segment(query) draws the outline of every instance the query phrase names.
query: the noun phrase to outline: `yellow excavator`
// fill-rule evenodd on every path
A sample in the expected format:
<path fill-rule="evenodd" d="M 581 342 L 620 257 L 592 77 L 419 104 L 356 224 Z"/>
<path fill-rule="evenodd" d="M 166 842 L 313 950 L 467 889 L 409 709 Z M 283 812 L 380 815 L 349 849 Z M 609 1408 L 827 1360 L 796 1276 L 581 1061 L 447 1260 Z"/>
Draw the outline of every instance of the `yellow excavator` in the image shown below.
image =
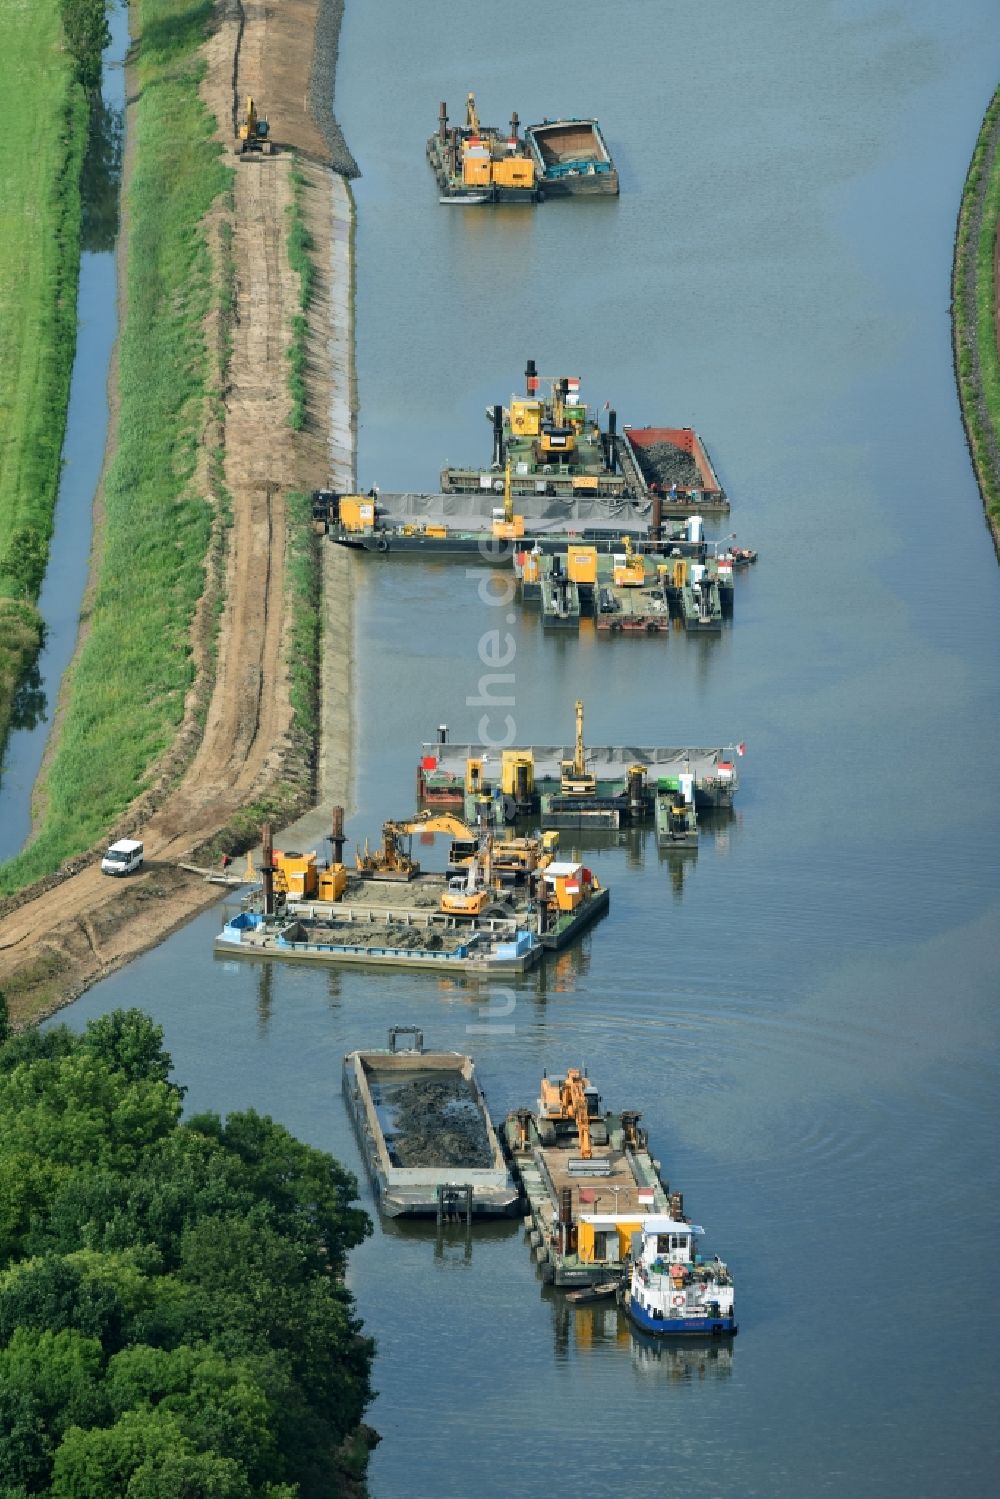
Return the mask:
<path fill-rule="evenodd" d="M 585 1160 L 593 1156 L 593 1141 L 592 1121 L 598 1119 L 599 1097 L 579 1068 L 569 1068 L 564 1078 L 551 1080 L 543 1076 L 540 1093 L 540 1125 L 550 1124 L 556 1138 L 570 1124 L 575 1127 L 581 1155 Z M 548 1132 L 540 1130 L 543 1140 Z"/>
<path fill-rule="evenodd" d="M 382 848 L 371 851 L 366 840 L 363 852 L 359 850 L 356 855 L 356 865 L 358 872 L 364 875 L 408 879 L 419 873 L 420 865 L 410 855 L 410 841 L 414 833 L 449 833 L 453 836 L 452 860 L 475 856 L 479 841 L 475 831 L 459 819 L 448 814 L 425 812 L 405 821 L 388 820 L 382 826 Z"/>
<path fill-rule="evenodd" d="M 583 734 L 584 714 L 584 705 L 582 699 L 575 702 L 576 726 L 575 755 L 572 760 L 561 761 L 560 794 L 566 796 L 593 797 L 596 793 L 596 777 L 586 769 L 586 757 Z"/>
<path fill-rule="evenodd" d="M 238 127 L 236 139 L 234 143 L 234 154 L 241 156 L 249 153 L 260 152 L 266 155 L 272 154 L 273 147 L 269 132 L 269 121 L 258 114 L 253 96 L 247 96 L 243 118 Z"/>

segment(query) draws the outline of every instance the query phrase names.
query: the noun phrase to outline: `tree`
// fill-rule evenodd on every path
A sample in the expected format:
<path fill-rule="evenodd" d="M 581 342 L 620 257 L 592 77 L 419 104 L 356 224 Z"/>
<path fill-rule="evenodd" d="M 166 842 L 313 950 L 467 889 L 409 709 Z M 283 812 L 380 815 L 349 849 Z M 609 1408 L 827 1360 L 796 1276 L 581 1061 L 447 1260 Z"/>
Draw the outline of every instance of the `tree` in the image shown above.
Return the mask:
<path fill-rule="evenodd" d="M 106 0 L 61 0 L 62 23 L 68 47 L 75 60 L 77 77 L 84 88 L 92 92 L 100 88 L 102 52 L 111 40 L 106 11 Z"/>
<path fill-rule="evenodd" d="M 212 1452 L 198 1452 L 193 1442 L 185 1436 L 176 1418 L 168 1411 L 144 1408 L 127 1411 L 112 1427 L 85 1429 L 70 1427 L 55 1454 L 50 1495 L 55 1499 L 164 1499 L 251 1499 L 251 1488 L 239 1463 Z"/>
<path fill-rule="evenodd" d="M 11 1031 L 7 1001 L 4 993 L 0 990 L 0 1046 L 7 1042 L 11 1035 Z"/>
<path fill-rule="evenodd" d="M 0 1472 L 7 1487 L 23 1486 L 29 1493 L 43 1486 L 51 1465 L 54 1446 L 70 1424 L 92 1425 L 106 1420 L 109 1405 L 102 1389 L 103 1357 L 99 1342 L 72 1331 L 34 1333 L 20 1328 L 0 1354 Z"/>
<path fill-rule="evenodd" d="M 118 1011 L 92 1022 L 81 1036 L 62 1028 L 27 1032 L 0 1043 L 0 1499 L 23 1499 L 42 1491 L 69 1499 L 189 1499 L 329 1499 L 348 1482 L 340 1457 L 344 1439 L 355 1433 L 369 1399 L 372 1346 L 363 1336 L 342 1273 L 348 1252 L 371 1228 L 355 1204 L 356 1182 L 339 1164 L 252 1110 L 224 1121 L 212 1114 L 180 1124 L 183 1091 L 173 1082 L 160 1028 L 138 1011 Z"/>

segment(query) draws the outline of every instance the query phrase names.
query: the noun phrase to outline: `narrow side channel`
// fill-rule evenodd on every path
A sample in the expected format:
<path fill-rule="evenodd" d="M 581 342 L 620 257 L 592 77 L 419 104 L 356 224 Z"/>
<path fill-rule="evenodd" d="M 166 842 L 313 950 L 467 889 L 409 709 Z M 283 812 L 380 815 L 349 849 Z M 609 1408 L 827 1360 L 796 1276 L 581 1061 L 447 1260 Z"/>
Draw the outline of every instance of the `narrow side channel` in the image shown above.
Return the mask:
<path fill-rule="evenodd" d="M 78 298 L 78 333 L 62 459 L 62 469 L 47 570 L 38 605 L 45 624 L 44 644 L 36 663 L 17 690 L 9 735 L 0 767 L 0 862 L 14 856 L 26 843 L 31 830 L 31 796 L 51 729 L 63 674 L 73 654 L 88 571 L 95 494 L 100 480 L 109 425 L 108 372 L 117 330 L 118 273 L 116 261 L 125 95 L 124 59 L 129 45 L 128 5 L 116 3 L 109 13 L 111 41 L 103 56 L 102 103 L 95 111 L 81 180 L 82 244 Z"/>

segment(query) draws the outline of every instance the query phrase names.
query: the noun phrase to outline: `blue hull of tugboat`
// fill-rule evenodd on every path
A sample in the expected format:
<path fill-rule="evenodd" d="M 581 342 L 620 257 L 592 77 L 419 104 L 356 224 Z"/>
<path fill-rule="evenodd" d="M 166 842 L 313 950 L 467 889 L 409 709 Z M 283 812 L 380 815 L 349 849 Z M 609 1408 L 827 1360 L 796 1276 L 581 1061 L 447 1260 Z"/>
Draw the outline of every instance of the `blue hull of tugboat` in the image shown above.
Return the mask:
<path fill-rule="evenodd" d="M 691 1317 L 667 1319 L 655 1319 L 633 1300 L 626 1303 L 627 1313 L 636 1326 L 645 1333 L 655 1336 L 685 1336 L 708 1337 L 735 1336 L 739 1330 L 734 1317 Z"/>

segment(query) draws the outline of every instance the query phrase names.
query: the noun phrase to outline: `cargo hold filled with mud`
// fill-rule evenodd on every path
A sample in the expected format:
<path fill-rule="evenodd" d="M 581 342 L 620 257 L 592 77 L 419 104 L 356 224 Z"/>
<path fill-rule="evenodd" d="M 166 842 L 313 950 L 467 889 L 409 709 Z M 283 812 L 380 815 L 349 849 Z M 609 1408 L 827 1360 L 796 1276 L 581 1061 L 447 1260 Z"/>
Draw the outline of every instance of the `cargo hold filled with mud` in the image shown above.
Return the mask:
<path fill-rule="evenodd" d="M 518 1191 L 513 1183 L 470 1058 L 456 1052 L 424 1052 L 419 1034 L 406 1050 L 397 1045 L 401 1032 L 393 1029 L 386 1049 L 351 1052 L 344 1060 L 343 1089 L 381 1211 L 386 1216 L 458 1217 L 509 1216 L 518 1210 Z"/>

